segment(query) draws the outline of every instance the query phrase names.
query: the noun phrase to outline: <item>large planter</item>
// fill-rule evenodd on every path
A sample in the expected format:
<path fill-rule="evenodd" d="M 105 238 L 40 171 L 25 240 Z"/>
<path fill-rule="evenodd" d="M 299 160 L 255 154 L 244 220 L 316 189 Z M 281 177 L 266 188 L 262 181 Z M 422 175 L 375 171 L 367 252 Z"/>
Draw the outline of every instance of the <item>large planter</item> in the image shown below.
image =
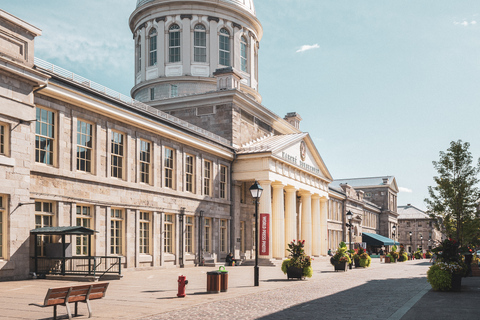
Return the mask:
<path fill-rule="evenodd" d="M 360 263 L 360 259 L 358 258 L 359 259 L 354 259 L 354 264 L 355 268 L 357 268 L 361 267 Z"/>
<path fill-rule="evenodd" d="M 460 292 L 461 290 L 461 285 L 462 275 L 456 274 L 452 274 L 451 277 L 451 290 L 449 291 Z"/>
<path fill-rule="evenodd" d="M 390 263 L 391 258 L 389 257 L 385 257 L 385 263 Z"/>
<path fill-rule="evenodd" d="M 334 270 L 337 271 L 346 271 L 348 270 L 346 266 L 347 266 L 347 262 L 336 262 L 335 260 L 334 265 Z"/>
<path fill-rule="evenodd" d="M 303 273 L 303 268 L 294 267 L 290 267 L 288 268 L 287 269 L 287 278 L 290 279 L 300 279 L 304 278 Z"/>

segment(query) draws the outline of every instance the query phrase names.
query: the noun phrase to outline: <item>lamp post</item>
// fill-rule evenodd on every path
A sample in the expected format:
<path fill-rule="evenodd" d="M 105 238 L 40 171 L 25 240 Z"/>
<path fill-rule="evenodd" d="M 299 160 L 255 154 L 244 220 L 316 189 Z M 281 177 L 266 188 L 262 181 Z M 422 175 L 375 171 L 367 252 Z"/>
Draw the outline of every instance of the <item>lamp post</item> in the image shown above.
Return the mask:
<path fill-rule="evenodd" d="M 258 228 L 258 201 L 262 195 L 263 189 L 258 183 L 256 180 L 255 182 L 249 189 L 253 198 L 255 201 L 255 255 L 254 278 L 254 286 L 259 286 L 259 272 L 258 259 L 259 251 L 258 253 L 259 248 L 258 241 L 259 243 Z"/>
<path fill-rule="evenodd" d="M 423 235 L 420 235 L 421 243 L 421 247 L 420 247 L 423 254 Z"/>
<path fill-rule="evenodd" d="M 392 228 L 393 229 L 392 234 L 393 242 L 394 240 L 394 246 L 395 244 L 395 238 L 396 232 L 395 234 L 396 229 L 396 225 L 393 225 Z"/>
<path fill-rule="evenodd" d="M 410 238 L 410 253 L 412 249 L 412 233 L 410 230 L 409 234 Z"/>
<path fill-rule="evenodd" d="M 353 225 L 351 222 L 353 215 L 350 210 L 349 210 L 346 215 L 348 222 L 346 225 L 348 227 L 349 231 L 349 249 L 352 250 L 352 229 Z M 349 264 L 349 268 L 352 269 L 352 264 Z"/>

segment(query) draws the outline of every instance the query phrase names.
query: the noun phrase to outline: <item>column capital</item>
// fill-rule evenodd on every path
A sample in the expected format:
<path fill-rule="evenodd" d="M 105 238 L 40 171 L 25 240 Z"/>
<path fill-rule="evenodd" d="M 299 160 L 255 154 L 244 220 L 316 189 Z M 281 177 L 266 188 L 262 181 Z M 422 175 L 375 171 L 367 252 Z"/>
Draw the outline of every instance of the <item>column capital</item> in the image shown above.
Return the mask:
<path fill-rule="evenodd" d="M 277 189 L 282 188 L 282 189 L 286 186 L 280 182 L 274 182 L 270 185 L 272 185 L 272 188 Z"/>
<path fill-rule="evenodd" d="M 272 185 L 272 181 L 268 180 L 255 180 L 261 185 Z"/>
<path fill-rule="evenodd" d="M 312 194 L 312 199 L 317 200 L 315 199 L 319 199 L 322 197 L 320 195 L 316 194 Z"/>
<path fill-rule="evenodd" d="M 321 197 L 320 200 L 321 203 L 324 203 L 328 201 L 329 199 L 326 197 Z"/>
<path fill-rule="evenodd" d="M 296 188 L 290 185 L 288 185 L 284 187 L 285 191 L 288 193 L 292 192 L 296 192 L 297 190 Z"/>
<path fill-rule="evenodd" d="M 299 193 L 302 198 L 304 197 L 308 197 L 306 196 L 311 197 L 312 195 L 313 194 L 309 191 L 305 190 L 301 190 Z"/>

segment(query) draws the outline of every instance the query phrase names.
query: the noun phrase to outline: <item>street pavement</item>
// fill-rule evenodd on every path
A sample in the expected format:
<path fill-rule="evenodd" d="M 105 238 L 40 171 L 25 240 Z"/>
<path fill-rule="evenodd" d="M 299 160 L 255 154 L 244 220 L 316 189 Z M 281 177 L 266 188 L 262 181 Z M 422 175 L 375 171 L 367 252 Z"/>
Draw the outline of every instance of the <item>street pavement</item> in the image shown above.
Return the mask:
<path fill-rule="evenodd" d="M 110 285 L 105 298 L 91 302 L 93 313 L 92 319 L 141 319 L 145 320 L 168 319 L 371 319 L 405 320 L 414 319 L 441 319 L 478 318 L 476 309 L 480 296 L 480 278 L 463 278 L 461 293 L 444 293 L 431 291 L 426 279 L 426 272 L 430 265 L 427 260 L 416 260 L 393 264 L 380 263 L 378 259 L 373 259 L 371 268 L 349 270 L 345 272 L 334 272 L 327 257 L 320 257 L 313 262 L 314 276 L 306 280 L 288 280 L 278 267 L 260 267 L 260 287 L 253 287 L 253 267 L 226 267 L 229 273 L 229 292 L 214 294 L 206 294 L 206 272 L 215 269 L 207 267 L 176 268 L 125 272 L 122 280 L 110 280 Z M 37 279 L 13 282 L 0 282 L 0 319 L 52 319 L 53 308 L 40 308 L 28 305 L 33 302 L 41 304 L 48 288 L 82 284 L 76 281 Z M 180 274 L 186 275 L 188 281 L 186 298 L 177 298 L 177 279 Z M 88 313 L 84 304 L 79 304 L 79 319 L 88 319 Z M 66 318 L 66 308 L 59 306 L 58 315 Z"/>

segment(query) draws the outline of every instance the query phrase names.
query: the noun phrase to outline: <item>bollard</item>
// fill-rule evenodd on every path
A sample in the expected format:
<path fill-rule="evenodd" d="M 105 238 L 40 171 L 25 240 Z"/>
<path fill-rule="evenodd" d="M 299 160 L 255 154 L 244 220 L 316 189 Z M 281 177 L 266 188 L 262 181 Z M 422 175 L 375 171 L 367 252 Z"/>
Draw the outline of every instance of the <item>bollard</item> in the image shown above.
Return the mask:
<path fill-rule="evenodd" d="M 178 277 L 178 290 L 177 297 L 185 297 L 186 295 L 186 286 L 188 283 L 188 281 L 185 276 L 182 275 Z"/>

